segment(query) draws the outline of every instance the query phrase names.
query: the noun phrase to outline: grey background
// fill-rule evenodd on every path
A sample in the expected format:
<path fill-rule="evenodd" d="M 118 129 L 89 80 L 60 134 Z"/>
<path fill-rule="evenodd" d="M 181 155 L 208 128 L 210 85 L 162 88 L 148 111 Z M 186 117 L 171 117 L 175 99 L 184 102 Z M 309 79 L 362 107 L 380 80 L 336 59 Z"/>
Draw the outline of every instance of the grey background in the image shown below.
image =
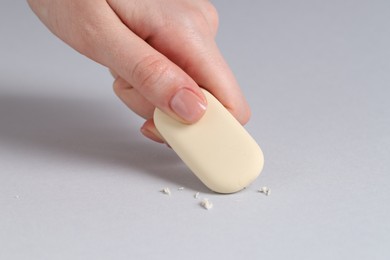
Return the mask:
<path fill-rule="evenodd" d="M 260 144 L 266 156 L 265 168 L 260 178 L 246 190 L 232 195 L 219 195 L 208 192 L 169 149 L 144 139 L 138 131 L 141 121 L 121 104 L 111 91 L 112 79 L 105 69 L 75 52 L 49 33 L 27 7 L 25 1 L 2 1 L 0 15 L 0 259 L 390 259 L 390 104 L 390 1 L 213 1 L 219 10 L 221 23 L 218 42 L 249 100 L 254 115 L 246 128 Z M 211 211 L 202 209 L 192 195 L 197 191 L 215 203 Z M 256 192 L 263 184 L 273 189 L 269 198 Z M 158 191 L 168 186 L 173 194 L 167 197 Z"/>

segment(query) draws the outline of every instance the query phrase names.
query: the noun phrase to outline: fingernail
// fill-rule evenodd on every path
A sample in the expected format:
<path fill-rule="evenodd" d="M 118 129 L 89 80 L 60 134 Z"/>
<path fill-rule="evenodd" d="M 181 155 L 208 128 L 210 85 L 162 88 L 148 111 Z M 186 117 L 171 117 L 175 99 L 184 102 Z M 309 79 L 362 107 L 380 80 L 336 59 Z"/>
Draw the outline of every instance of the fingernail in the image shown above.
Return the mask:
<path fill-rule="evenodd" d="M 140 129 L 142 134 L 146 137 L 156 142 L 160 143 L 164 143 L 164 142 L 160 134 L 152 130 L 145 127 L 143 127 Z"/>
<path fill-rule="evenodd" d="M 207 106 L 205 102 L 193 92 L 190 89 L 182 88 L 174 95 L 170 102 L 170 106 L 173 111 L 180 117 L 186 121 L 192 123 L 197 121 L 201 118 L 205 111 Z"/>

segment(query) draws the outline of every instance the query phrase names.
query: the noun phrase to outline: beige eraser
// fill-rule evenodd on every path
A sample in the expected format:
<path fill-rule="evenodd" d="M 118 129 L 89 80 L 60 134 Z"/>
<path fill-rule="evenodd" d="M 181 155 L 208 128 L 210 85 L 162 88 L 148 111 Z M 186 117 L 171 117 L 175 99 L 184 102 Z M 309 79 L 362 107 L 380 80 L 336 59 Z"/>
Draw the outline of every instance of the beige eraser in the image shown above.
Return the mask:
<path fill-rule="evenodd" d="M 170 117 L 157 108 L 154 113 L 154 122 L 157 129 L 166 141 L 196 176 L 210 189 L 216 192 L 223 193 L 231 193 L 236 192 L 248 186 L 260 173 L 263 167 L 264 161 L 263 153 L 256 142 L 244 128 L 216 98 L 208 92 L 203 90 L 208 102 L 208 106 L 204 115 L 199 121 L 194 124 L 184 124 Z"/>

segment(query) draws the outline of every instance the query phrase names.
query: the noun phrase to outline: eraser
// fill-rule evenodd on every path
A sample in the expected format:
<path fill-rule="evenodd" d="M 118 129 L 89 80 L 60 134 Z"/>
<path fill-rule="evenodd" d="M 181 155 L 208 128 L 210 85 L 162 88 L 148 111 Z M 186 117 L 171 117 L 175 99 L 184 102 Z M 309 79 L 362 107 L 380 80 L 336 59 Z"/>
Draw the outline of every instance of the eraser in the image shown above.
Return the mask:
<path fill-rule="evenodd" d="M 234 193 L 246 187 L 257 178 L 263 168 L 264 162 L 263 154 L 260 148 L 256 142 L 245 129 L 217 99 L 207 91 L 202 89 L 207 100 L 208 105 L 205 113 L 199 121 L 193 124 L 184 124 L 170 117 L 157 108 L 154 110 L 154 122 L 157 129 L 165 140 L 195 175 L 210 189 L 219 193 Z"/>

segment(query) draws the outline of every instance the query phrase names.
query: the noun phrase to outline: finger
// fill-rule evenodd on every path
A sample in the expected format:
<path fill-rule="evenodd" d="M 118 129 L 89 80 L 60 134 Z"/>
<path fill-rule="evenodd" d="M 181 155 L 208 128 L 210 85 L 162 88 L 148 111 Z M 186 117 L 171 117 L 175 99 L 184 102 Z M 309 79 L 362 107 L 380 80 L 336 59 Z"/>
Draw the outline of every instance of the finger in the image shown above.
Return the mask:
<path fill-rule="evenodd" d="M 241 124 L 245 124 L 249 121 L 250 115 L 250 109 L 248 104 L 235 77 L 219 50 L 219 49 L 214 41 L 209 41 L 200 46 L 192 44 L 188 44 L 187 50 L 179 49 L 172 50 L 179 61 L 176 62 L 182 62 L 183 69 L 201 86 L 210 91 L 236 118 Z"/>
<path fill-rule="evenodd" d="M 149 119 L 148 119 L 141 128 L 141 133 L 146 137 L 156 142 L 161 143 L 165 143 L 165 142 L 163 138 L 157 130 L 154 124 L 153 118 Z"/>
<path fill-rule="evenodd" d="M 133 111 L 140 116 L 146 119 L 153 117 L 153 112 L 155 107 L 143 96 L 139 92 L 123 79 L 118 76 L 114 82 L 113 87 L 114 91 L 119 98 Z"/>
<path fill-rule="evenodd" d="M 149 102 L 135 89 L 123 79 L 119 77 L 117 77 L 113 85 L 114 91 L 119 98 L 133 111 L 143 118 L 147 119 L 143 125 L 140 130 L 143 135 L 148 138 L 156 142 L 160 143 L 164 143 L 164 140 L 157 130 L 154 124 L 153 118 L 154 106 Z M 115 76 L 115 71 L 111 70 L 109 71 Z"/>
<path fill-rule="evenodd" d="M 222 102 L 237 119 L 243 125 L 249 121 L 251 113 L 250 108 L 234 75 L 221 54 L 215 43 L 209 46 L 209 53 L 192 58 L 193 65 L 188 68 L 187 73 L 191 76 L 202 86 L 203 86 L 215 95 L 220 102 Z M 205 64 L 204 66 L 200 66 L 200 64 Z"/>

